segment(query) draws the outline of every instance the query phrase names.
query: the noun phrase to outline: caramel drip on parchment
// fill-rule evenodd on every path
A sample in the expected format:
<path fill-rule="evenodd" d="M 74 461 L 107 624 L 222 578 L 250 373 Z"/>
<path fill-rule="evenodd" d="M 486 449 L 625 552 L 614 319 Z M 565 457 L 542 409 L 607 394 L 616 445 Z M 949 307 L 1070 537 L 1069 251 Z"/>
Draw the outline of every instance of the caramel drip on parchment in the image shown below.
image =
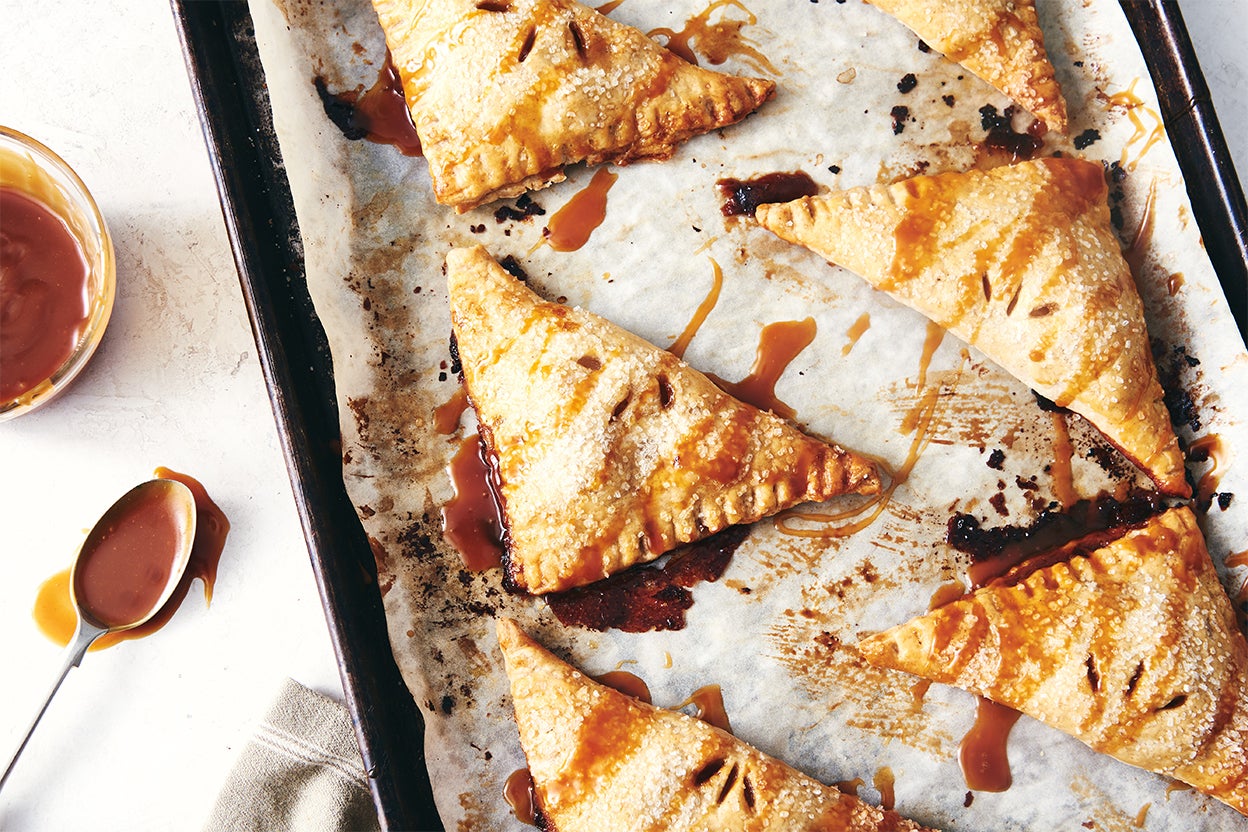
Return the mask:
<path fill-rule="evenodd" d="M 607 194 L 619 176 L 604 166 L 597 169 L 588 184 L 574 195 L 553 215 L 544 231 L 544 240 L 556 251 L 569 252 L 578 250 L 587 243 L 591 234 L 604 222 L 607 206 Z"/>
<path fill-rule="evenodd" d="M 801 321 L 784 321 L 768 324 L 762 329 L 754 363 L 749 374 L 739 382 L 729 382 L 708 373 L 713 382 L 730 395 L 762 410 L 768 410 L 781 418 L 794 419 L 797 411 L 776 397 L 775 388 L 780 378 L 794 359 L 814 340 L 817 331 L 815 319 L 809 317 Z"/>
<path fill-rule="evenodd" d="M 695 691 L 689 698 L 672 709 L 678 711 L 690 705 L 694 708 L 693 716 L 728 733 L 732 731 L 726 711 L 720 686 L 712 684 L 704 686 Z"/>
<path fill-rule="evenodd" d="M 717 303 L 723 286 L 723 273 L 719 264 L 713 258 L 709 258 L 712 265 L 713 271 L 713 284 L 711 288 L 682 333 L 667 350 L 678 358 L 682 358 L 689 345 Z"/>
<path fill-rule="evenodd" d="M 1136 94 L 1135 89 L 1141 79 L 1135 78 L 1126 90 L 1109 96 L 1107 100 L 1111 106 L 1123 108 L 1134 128 L 1132 136 L 1124 143 L 1120 161 L 1120 165 L 1129 172 L 1135 170 L 1142 157 L 1165 136 L 1163 119 Z M 1129 160 L 1132 148 L 1140 142 L 1144 142 L 1133 160 Z M 1152 128 L 1146 127 L 1142 113 L 1148 116 L 1153 123 Z"/>
<path fill-rule="evenodd" d="M 646 33 L 651 38 L 662 38 L 665 48 L 694 65 L 699 63 L 693 47 L 700 51 L 711 65 L 720 65 L 730 57 L 737 56 L 758 71 L 779 74 L 773 64 L 740 31 L 747 25 L 757 24 L 757 17 L 739 0 L 714 0 L 707 8 L 687 21 L 684 27 L 678 31 L 667 28 L 657 28 Z M 712 13 L 724 7 L 735 7 L 745 13 L 747 19 L 741 20 L 722 19 L 714 23 L 709 22 Z"/>
<path fill-rule="evenodd" d="M 1195 498 L 1198 505 L 1205 506 L 1209 505 L 1220 484 L 1221 476 L 1225 472 L 1226 450 L 1219 434 L 1209 434 L 1192 442 L 1188 451 L 1189 457 L 1199 458 L 1203 453 L 1211 463 L 1210 468 L 1201 476 L 1197 485 Z"/>
<path fill-rule="evenodd" d="M 1066 414 L 1059 412 L 1050 413 L 1054 430 L 1053 450 L 1054 458 L 1050 469 L 1054 494 L 1064 510 L 1070 510 L 1080 499 L 1073 482 L 1073 445 L 1070 438 Z"/>
<path fill-rule="evenodd" d="M 861 337 L 870 328 L 870 318 L 869 313 L 864 312 L 851 326 L 847 331 L 848 342 L 842 347 L 842 355 L 849 355 Z"/>
<path fill-rule="evenodd" d="M 896 489 L 905 482 L 931 440 L 932 429 L 941 394 L 941 387 L 927 387 L 927 374 L 931 359 L 942 341 L 945 330 L 933 322 L 929 322 L 916 385 L 917 401 L 903 416 L 899 431 L 904 435 L 914 435 L 902 466 L 894 470 L 884 459 L 872 458 L 888 484 L 877 494 L 852 507 L 833 512 L 813 512 L 794 509 L 776 515 L 775 525 L 780 532 L 793 536 L 811 538 L 830 538 L 850 536 L 870 526 L 887 508 Z M 813 528 L 805 524 L 817 524 Z"/>
<path fill-rule="evenodd" d="M 1155 176 L 1150 183 L 1142 214 L 1130 243 L 1123 253 L 1124 258 L 1127 262 L 1138 289 L 1140 283 L 1141 273 L 1144 257 L 1151 243 L 1154 225 L 1155 204 L 1157 195 L 1157 180 Z"/>

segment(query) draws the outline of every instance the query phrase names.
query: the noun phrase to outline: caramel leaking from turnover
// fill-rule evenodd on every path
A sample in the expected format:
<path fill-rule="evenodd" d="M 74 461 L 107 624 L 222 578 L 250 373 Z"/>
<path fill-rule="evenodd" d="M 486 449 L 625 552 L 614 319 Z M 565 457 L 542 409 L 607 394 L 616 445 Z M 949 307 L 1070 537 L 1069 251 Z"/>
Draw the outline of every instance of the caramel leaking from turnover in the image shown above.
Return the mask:
<path fill-rule="evenodd" d="M 1162 493 L 1189 497 L 1183 457 L 1166 408 L 1151 353 L 1141 300 L 1111 225 L 1102 166 L 1078 159 L 1048 158 L 985 171 L 955 172 L 854 189 L 758 207 L 757 221 L 782 238 L 801 245 L 850 270 L 984 352 L 992 360 L 1045 397 L 1083 416 L 1152 478 Z"/>
<path fill-rule="evenodd" d="M 667 159 L 682 141 L 743 119 L 775 92 L 772 80 L 740 78 L 693 66 L 635 29 L 570 0 L 373 0 L 428 163 L 437 201 L 462 211 L 492 200 L 510 197 L 563 180 L 565 164 Z"/>
<path fill-rule="evenodd" d="M 871 4 L 892 15 L 918 35 L 926 43 L 1008 96 L 1044 122 L 1046 127 L 1060 133 L 1067 131 L 1066 104 L 1047 53 L 1033 0 L 867 0 Z"/>
<path fill-rule="evenodd" d="M 1185 782 L 1248 815 L 1248 644 L 1237 625 L 1232 605 L 1218 578 L 1192 511 L 1185 507 L 1168 511 L 1104 547 L 1037 570 L 1016 583 L 993 583 L 907 623 L 863 640 L 858 647 L 870 662 L 966 689 L 1018 710 L 1078 738 L 1100 753 Z"/>
<path fill-rule="evenodd" d="M 498 265 L 483 247 L 452 250 L 446 260 L 452 323 L 469 398 L 478 413 L 481 435 L 496 459 L 506 531 L 508 580 L 536 595 L 586 584 L 735 524 L 752 522 L 805 501 L 820 501 L 846 493 L 876 493 L 881 486 L 874 464 L 834 445 L 807 436 L 777 416 L 734 399 L 670 353 L 589 312 L 542 300 Z"/>
<path fill-rule="evenodd" d="M 656 830 L 667 832 L 750 832 L 781 828 L 790 832 L 884 832 L 916 832 L 924 827 L 811 779 L 715 727 L 683 713 L 657 708 L 589 679 L 539 646 L 511 619 L 498 620 L 498 634 L 510 681 L 517 725 L 535 787 L 535 798 L 548 827 L 563 832 L 638 832 Z"/>

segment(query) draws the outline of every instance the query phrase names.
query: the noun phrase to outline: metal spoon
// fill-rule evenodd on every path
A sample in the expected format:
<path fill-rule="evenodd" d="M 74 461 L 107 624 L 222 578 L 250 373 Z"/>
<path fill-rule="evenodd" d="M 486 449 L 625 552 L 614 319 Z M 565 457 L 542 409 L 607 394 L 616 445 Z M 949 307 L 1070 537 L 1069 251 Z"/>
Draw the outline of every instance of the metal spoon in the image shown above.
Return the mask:
<path fill-rule="evenodd" d="M 31 736 L 70 669 L 79 665 L 88 648 L 100 637 L 108 633 L 132 629 L 146 622 L 161 609 L 177 587 L 189 563 L 196 530 L 196 508 L 193 494 L 184 483 L 169 479 L 154 479 L 134 487 L 109 508 L 92 529 L 77 554 L 70 575 L 70 592 L 77 619 L 75 631 L 63 654 L 63 664 L 50 691 L 0 778 L 0 789 L 4 785 Z M 171 512 L 178 531 L 171 551 L 155 553 L 163 556 L 154 560 L 172 564 L 163 589 L 150 608 L 118 620 L 84 603 L 85 571 L 81 567 L 93 557 L 117 530 L 119 522 L 131 512 L 138 511 L 153 503 L 163 503 Z"/>

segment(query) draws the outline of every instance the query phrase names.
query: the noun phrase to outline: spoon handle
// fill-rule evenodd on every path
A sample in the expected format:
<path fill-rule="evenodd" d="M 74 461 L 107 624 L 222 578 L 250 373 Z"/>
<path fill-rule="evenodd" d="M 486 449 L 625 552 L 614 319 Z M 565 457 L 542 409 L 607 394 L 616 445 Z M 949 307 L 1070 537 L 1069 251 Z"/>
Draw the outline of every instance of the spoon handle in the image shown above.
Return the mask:
<path fill-rule="evenodd" d="M 73 637 L 62 655 L 63 662 L 55 681 L 17 748 L 7 765 L 3 775 L 0 779 L 0 790 L 4 786 L 18 759 L 57 691 L 71 668 L 79 665 L 85 653 L 93 642 L 109 630 L 91 624 L 80 617 Z"/>

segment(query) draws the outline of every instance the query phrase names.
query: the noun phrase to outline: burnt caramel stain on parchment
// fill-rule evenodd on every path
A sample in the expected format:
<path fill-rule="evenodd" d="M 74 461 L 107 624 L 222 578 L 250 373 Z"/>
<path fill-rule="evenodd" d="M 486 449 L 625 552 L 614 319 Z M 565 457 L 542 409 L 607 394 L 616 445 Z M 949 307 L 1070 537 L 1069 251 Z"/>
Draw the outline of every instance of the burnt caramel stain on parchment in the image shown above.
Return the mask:
<path fill-rule="evenodd" d="M 1100 832 L 1137 832 L 1144 826 L 1139 821 L 1142 813 L 1146 814 L 1148 804 L 1144 804 L 1133 815 L 1118 806 L 1115 794 L 1093 781 L 1084 774 L 1074 773 L 1071 778 L 1070 786 L 1071 792 L 1080 803 L 1086 817 L 1082 827 Z"/>

